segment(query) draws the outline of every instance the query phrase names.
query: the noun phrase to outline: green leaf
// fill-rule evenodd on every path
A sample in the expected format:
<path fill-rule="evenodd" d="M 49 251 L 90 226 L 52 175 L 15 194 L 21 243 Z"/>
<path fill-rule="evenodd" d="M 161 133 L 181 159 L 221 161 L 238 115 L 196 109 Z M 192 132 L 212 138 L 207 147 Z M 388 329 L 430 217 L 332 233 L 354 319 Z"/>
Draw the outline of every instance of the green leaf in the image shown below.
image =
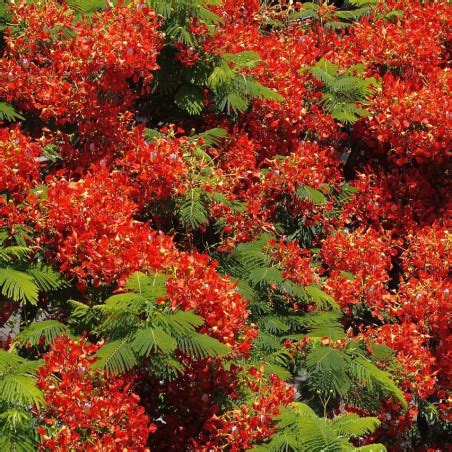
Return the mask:
<path fill-rule="evenodd" d="M 5 351 L 0 349 L 0 374 L 7 372 L 17 367 L 21 364 L 27 361 L 26 360 L 14 353 Z"/>
<path fill-rule="evenodd" d="M 249 67 L 253 67 L 258 64 L 260 60 L 260 56 L 257 52 L 249 51 L 244 51 L 237 53 L 233 54 L 229 53 L 225 53 L 221 56 L 225 61 L 234 63 L 238 68 Z"/>
<path fill-rule="evenodd" d="M 227 345 L 223 344 L 216 339 L 204 334 L 195 333 L 193 335 L 181 337 L 177 339 L 178 347 L 188 356 L 200 359 L 211 357 L 227 356 L 230 352 L 230 349 Z"/>
<path fill-rule="evenodd" d="M 0 450 L 4 451 L 13 452 L 36 452 L 38 449 L 38 441 L 33 431 L 33 427 L 31 422 L 29 428 L 23 430 L 13 429 L 5 429 L 7 428 L 0 429 Z"/>
<path fill-rule="evenodd" d="M 195 314 L 190 311 L 184 311 L 180 310 L 169 314 L 161 314 L 155 319 L 155 323 L 174 336 L 192 334 L 196 329 L 204 324 L 204 318 Z"/>
<path fill-rule="evenodd" d="M 84 13 L 92 12 L 94 11 L 103 9 L 105 5 L 105 0 L 68 0 L 67 2 L 70 8 L 79 12 Z"/>
<path fill-rule="evenodd" d="M 385 446 L 383 444 L 379 443 L 373 443 L 375 444 L 371 444 L 354 448 L 353 447 L 352 452 L 386 452 L 387 450 Z"/>
<path fill-rule="evenodd" d="M 0 260 L 6 263 L 8 263 L 16 259 L 19 260 L 26 260 L 31 250 L 27 247 L 21 246 L 8 246 L 10 247 L 0 248 Z"/>
<path fill-rule="evenodd" d="M 307 200 L 311 202 L 316 205 L 322 205 L 326 203 L 327 199 L 323 193 L 311 187 L 305 185 L 301 185 L 297 187 L 296 192 L 297 197 L 302 200 Z"/>
<path fill-rule="evenodd" d="M 371 343 L 372 352 L 372 356 L 371 356 L 374 361 L 386 361 L 390 360 L 395 357 L 396 353 L 394 350 L 387 346 L 383 344 L 381 344 L 373 343 L 372 345 Z"/>
<path fill-rule="evenodd" d="M 36 387 L 34 377 L 23 375 L 7 374 L 0 379 L 0 401 L 12 404 L 17 403 L 22 406 L 32 405 L 41 406 L 44 404 L 44 398 L 40 389 Z"/>
<path fill-rule="evenodd" d="M 213 128 L 200 133 L 200 135 L 203 139 L 204 143 L 204 145 L 209 147 L 214 146 L 218 146 L 227 135 L 227 131 L 225 129 L 221 128 Z"/>
<path fill-rule="evenodd" d="M 46 321 L 35 322 L 25 329 L 16 337 L 15 341 L 21 345 L 28 344 L 34 346 L 39 344 L 43 338 L 47 345 L 52 342 L 56 337 L 64 335 L 70 335 L 69 330 L 67 326 L 55 320 L 44 320 Z"/>
<path fill-rule="evenodd" d="M 175 350 L 177 346 L 176 340 L 160 328 L 145 328 L 137 331 L 131 344 L 133 350 L 140 356 L 148 357 L 150 353 L 155 352 L 169 353 Z"/>
<path fill-rule="evenodd" d="M 95 370 L 100 369 L 105 369 L 110 374 L 115 374 L 115 375 L 123 373 L 135 367 L 138 363 L 128 338 L 124 338 L 124 339 L 112 341 L 102 346 L 95 355 L 97 359 L 90 367 Z"/>
<path fill-rule="evenodd" d="M 308 331 L 307 337 L 318 338 L 327 337 L 334 341 L 345 338 L 343 327 L 338 321 L 342 314 L 340 311 L 330 311 L 328 312 L 315 312 L 309 313 L 300 318 L 300 323 L 306 327 Z"/>
<path fill-rule="evenodd" d="M 249 101 L 243 96 L 236 92 L 230 92 L 225 95 L 219 98 L 218 103 L 219 109 L 223 111 L 223 110 L 227 110 L 228 113 L 238 113 L 243 112 L 247 109 L 249 105 Z"/>
<path fill-rule="evenodd" d="M 355 374 L 362 384 L 366 385 L 371 390 L 375 384 L 382 388 L 396 399 L 400 401 L 405 410 L 409 408 L 403 393 L 391 378 L 391 375 L 387 372 L 380 369 L 370 361 L 362 357 L 354 357 L 351 363 Z"/>
<path fill-rule="evenodd" d="M 377 417 L 361 417 L 354 413 L 349 413 L 347 414 L 339 415 L 332 420 L 332 428 L 338 435 L 347 437 L 358 436 L 363 436 L 374 432 L 379 427 L 381 423 Z"/>
<path fill-rule="evenodd" d="M 311 351 L 306 357 L 306 365 L 312 374 L 309 382 L 315 387 L 322 388 L 323 392 L 328 393 L 331 389 L 337 394 L 344 397 L 350 388 L 350 379 L 347 373 L 349 366 L 350 358 L 340 350 L 321 346 Z"/>
<path fill-rule="evenodd" d="M 32 304 L 36 304 L 38 300 L 38 288 L 31 276 L 24 272 L 8 267 L 4 268 L 0 268 L 0 283 L 1 293 L 6 297 L 14 301 L 24 301 L 29 302 Z"/>
<path fill-rule="evenodd" d="M 25 120 L 25 118 L 16 111 L 13 106 L 4 102 L 0 102 L 0 120 L 12 122 L 18 120 Z"/>
<path fill-rule="evenodd" d="M 196 229 L 200 226 L 209 222 L 209 213 L 207 207 L 207 201 L 202 190 L 196 189 L 191 189 L 184 198 L 179 209 L 179 213 L 182 224 L 186 227 Z"/>
<path fill-rule="evenodd" d="M 283 279 L 281 271 L 273 267 L 266 267 L 262 268 L 258 268 L 251 271 L 249 278 L 252 284 L 257 285 L 267 285 L 273 283 L 282 283 Z"/>
<path fill-rule="evenodd" d="M 202 92 L 198 87 L 193 86 L 183 85 L 175 95 L 175 102 L 181 109 L 185 111 L 191 115 L 197 115 L 201 113 L 204 107 L 203 99 L 204 97 Z"/>
<path fill-rule="evenodd" d="M 27 272 L 33 279 L 35 283 L 39 290 L 44 291 L 50 291 L 65 287 L 67 285 L 60 273 L 54 270 L 49 266 L 39 263 L 37 264 L 28 268 Z"/>
<path fill-rule="evenodd" d="M 309 285 L 304 287 L 305 290 L 315 303 L 321 307 L 330 307 L 334 309 L 339 309 L 339 307 L 333 298 L 325 292 L 319 288 L 313 285 Z"/>
<path fill-rule="evenodd" d="M 124 287 L 129 290 L 133 291 L 138 294 L 155 302 L 158 298 L 166 296 L 166 283 L 170 276 L 160 273 L 147 274 L 140 272 L 134 272 L 128 279 Z"/>
<path fill-rule="evenodd" d="M 274 334 L 286 332 L 290 330 L 290 326 L 283 322 L 282 320 L 275 316 L 264 316 L 259 319 L 259 326 L 264 329 Z"/>
<path fill-rule="evenodd" d="M 269 443 L 258 446 L 253 449 L 257 451 L 286 452 L 291 451 L 298 452 L 311 451 L 350 452 L 362 449 L 353 446 L 349 439 L 354 435 L 349 432 L 360 431 L 366 433 L 372 433 L 380 422 L 374 418 L 363 418 L 353 415 L 353 419 L 345 416 L 339 416 L 332 419 L 318 417 L 308 405 L 298 402 L 294 402 L 286 407 L 281 407 L 276 431 L 271 437 Z M 379 452 L 386 451 L 379 443 L 366 446 L 363 450 Z"/>
<path fill-rule="evenodd" d="M 211 74 L 208 78 L 207 82 L 209 87 L 215 91 L 219 86 L 229 83 L 234 79 L 235 73 L 226 66 L 222 67 L 219 66 L 215 67 Z"/>

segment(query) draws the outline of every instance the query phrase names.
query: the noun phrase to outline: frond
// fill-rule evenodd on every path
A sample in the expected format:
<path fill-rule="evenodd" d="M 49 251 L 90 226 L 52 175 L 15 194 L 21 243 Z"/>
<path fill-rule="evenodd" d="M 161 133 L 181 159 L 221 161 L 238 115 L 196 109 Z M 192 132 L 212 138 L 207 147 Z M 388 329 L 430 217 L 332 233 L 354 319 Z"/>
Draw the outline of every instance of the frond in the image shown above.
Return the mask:
<path fill-rule="evenodd" d="M 207 207 L 207 200 L 202 190 L 196 189 L 191 189 L 183 199 L 179 209 L 179 215 L 183 226 L 195 229 L 204 224 L 208 223 L 209 219 L 209 213 Z"/>
<path fill-rule="evenodd" d="M 121 314 L 122 313 L 134 313 L 139 312 L 147 307 L 150 308 L 147 304 L 146 298 L 140 294 L 135 292 L 127 292 L 113 295 L 106 300 L 103 309 L 104 314 L 108 316 Z"/>
<path fill-rule="evenodd" d="M 270 362 L 265 362 L 264 365 L 264 372 L 266 376 L 270 376 L 272 374 L 276 374 L 280 379 L 288 381 L 291 377 L 291 373 L 284 367 L 280 365 Z"/>
<path fill-rule="evenodd" d="M 341 311 L 329 311 L 327 312 L 315 312 L 309 313 L 299 319 L 299 321 L 308 331 L 307 335 L 310 337 L 317 338 L 327 337 L 334 341 L 345 338 L 345 334 L 342 326 L 338 321 L 341 316 Z"/>
<path fill-rule="evenodd" d="M 354 413 L 347 413 L 349 414 L 340 415 L 336 417 L 331 421 L 331 425 L 334 431 L 340 436 L 350 437 L 355 436 L 361 436 L 372 433 L 379 427 L 381 423 L 378 418 L 372 417 L 361 417 Z"/>
<path fill-rule="evenodd" d="M 208 130 L 201 133 L 200 132 L 200 137 L 202 137 L 204 144 L 205 145 L 209 147 L 214 146 L 218 146 L 224 138 L 226 138 L 227 134 L 226 130 L 222 128 L 214 128 Z"/>
<path fill-rule="evenodd" d="M 124 287 L 129 290 L 133 291 L 140 295 L 155 302 L 158 298 L 166 296 L 166 283 L 170 276 L 161 273 L 145 274 L 141 272 L 134 272 L 128 279 Z"/>
<path fill-rule="evenodd" d="M 339 192 L 336 196 L 337 201 L 342 204 L 348 202 L 352 199 L 355 194 L 359 192 L 359 190 L 355 187 L 347 183 L 345 183 L 340 187 L 340 191 Z"/>
<path fill-rule="evenodd" d="M 0 380 L 0 401 L 10 404 L 14 404 L 16 403 L 22 406 L 32 405 L 41 406 L 44 404 L 44 398 L 42 392 L 35 384 L 34 378 L 30 376 L 13 374 L 5 374 Z"/>
<path fill-rule="evenodd" d="M 71 314 L 69 318 L 69 323 L 73 326 L 80 330 L 86 329 L 90 329 L 93 327 L 97 320 L 96 312 L 89 306 L 83 303 L 73 300 L 69 300 L 72 310 Z"/>
<path fill-rule="evenodd" d="M 146 128 L 143 133 L 143 136 L 147 142 L 151 142 L 158 139 L 163 138 L 164 138 L 164 134 L 163 134 L 157 130 L 153 129 Z"/>
<path fill-rule="evenodd" d="M 27 361 L 23 358 L 14 353 L 5 351 L 4 350 L 0 350 L 0 374 L 10 371 L 10 370 L 15 368 L 21 364 L 22 364 Z"/>
<path fill-rule="evenodd" d="M 27 272 L 33 279 L 35 283 L 39 290 L 44 291 L 50 291 L 59 289 L 64 287 L 67 285 L 60 273 L 52 269 L 52 267 L 46 265 L 41 263 L 35 265 L 27 268 Z"/>
<path fill-rule="evenodd" d="M 14 301 L 26 301 L 32 304 L 36 304 L 38 300 L 38 288 L 31 276 L 24 272 L 9 267 L 0 268 L 0 289 L 2 294 L 6 297 Z"/>
<path fill-rule="evenodd" d="M 150 373 L 158 378 L 162 380 L 170 381 L 176 378 L 184 373 L 185 367 L 184 363 L 178 360 L 172 355 L 154 355 L 148 364 L 148 368 Z"/>
<path fill-rule="evenodd" d="M 310 71 L 316 78 L 320 80 L 327 85 L 333 83 L 339 69 L 339 66 L 332 63 L 328 61 L 322 59 L 316 63 L 310 70 Z"/>
<path fill-rule="evenodd" d="M 31 427 L 26 430 L 10 429 L 4 428 L 0 428 L 0 450 L 4 451 L 13 452 L 35 452 L 37 449 L 37 439 Z"/>
<path fill-rule="evenodd" d="M 22 345 L 27 344 L 34 346 L 40 344 L 43 339 L 46 344 L 51 343 L 56 337 L 64 335 L 70 335 L 69 330 L 67 326 L 55 320 L 45 320 L 38 322 L 32 323 L 29 327 L 20 332 L 16 338 L 16 342 Z"/>
<path fill-rule="evenodd" d="M 204 324 L 204 318 L 193 313 L 194 312 L 179 310 L 168 314 L 165 313 L 160 315 L 155 319 L 154 323 L 161 327 L 174 336 L 192 334 L 196 329 Z"/>
<path fill-rule="evenodd" d="M 386 345 L 374 343 L 371 345 L 372 351 L 371 359 L 374 361 L 386 362 L 394 358 L 396 354 L 396 352 L 392 349 Z"/>
<path fill-rule="evenodd" d="M 257 65 L 260 61 L 260 56 L 257 52 L 249 51 L 242 51 L 244 52 L 233 53 L 235 54 L 229 53 L 225 53 L 221 56 L 227 63 L 231 62 L 238 68 L 253 67 Z"/>
<path fill-rule="evenodd" d="M 320 307 L 329 307 L 335 309 L 339 309 L 339 307 L 333 298 L 325 292 L 316 286 L 312 285 L 304 286 L 304 289 L 315 304 L 316 304 Z"/>
<path fill-rule="evenodd" d="M 396 399 L 401 402 L 402 405 L 406 410 L 408 406 L 402 391 L 400 390 L 392 379 L 389 373 L 380 369 L 371 362 L 363 357 L 354 357 L 351 363 L 351 368 L 356 378 L 371 391 L 375 384 L 390 394 Z"/>
<path fill-rule="evenodd" d="M 216 357 L 228 355 L 230 352 L 230 348 L 216 339 L 204 334 L 195 333 L 189 336 L 184 336 L 177 338 L 178 347 L 188 356 L 199 359 L 202 359 L 210 357 Z"/>
<path fill-rule="evenodd" d="M 377 4 L 378 0 L 347 0 L 350 5 L 357 7 L 361 7 L 375 5 Z"/>
<path fill-rule="evenodd" d="M 203 99 L 204 97 L 202 91 L 198 87 L 191 85 L 183 85 L 175 95 L 175 102 L 177 106 L 191 115 L 199 115 L 202 111 L 204 107 Z"/>
<path fill-rule="evenodd" d="M 357 432 L 356 436 L 373 432 L 379 424 L 378 420 L 374 418 L 359 418 L 358 416 L 349 422 L 345 422 L 348 415 L 336 417 L 332 420 L 325 418 L 318 417 L 308 405 L 298 402 L 294 402 L 286 407 L 281 407 L 281 413 L 278 417 L 277 431 L 272 436 L 270 442 L 252 449 L 257 451 L 300 452 L 309 451 L 350 452 L 362 449 L 355 448 L 349 440 Z M 381 444 L 372 444 L 361 450 L 380 452 L 387 450 Z M 345 431 L 338 431 L 336 426 L 341 424 L 341 420 L 348 424 L 354 423 L 356 427 L 345 428 Z"/>
<path fill-rule="evenodd" d="M 290 326 L 288 325 L 282 320 L 276 316 L 270 315 L 271 316 L 266 316 L 259 318 L 258 323 L 261 328 L 271 333 L 275 334 L 282 333 L 286 332 L 290 330 Z"/>
<path fill-rule="evenodd" d="M 301 185 L 297 187 L 296 192 L 297 197 L 301 200 L 305 200 L 309 201 L 315 205 L 321 205 L 326 204 L 327 200 L 325 196 L 322 192 L 306 185 Z"/>
<path fill-rule="evenodd" d="M 273 283 L 282 283 L 283 281 L 282 272 L 274 267 L 265 267 L 263 268 L 258 268 L 253 270 L 250 274 L 249 279 L 252 284 L 256 286 L 264 286 Z"/>
<path fill-rule="evenodd" d="M 250 301 L 253 301 L 256 297 L 257 295 L 253 288 L 249 285 L 246 281 L 240 280 L 237 285 L 236 291 L 243 297 Z"/>
<path fill-rule="evenodd" d="M 230 258 L 235 260 L 244 268 L 247 273 L 252 270 L 268 266 L 270 262 L 270 258 L 265 254 L 259 250 L 251 249 L 242 249 L 238 248 L 230 257 Z"/>
<path fill-rule="evenodd" d="M 67 2 L 70 8 L 81 13 L 87 13 L 92 12 L 103 9 L 105 5 L 106 1 L 104 0 L 68 0 Z"/>
<path fill-rule="evenodd" d="M 375 444 L 371 444 L 354 448 L 353 447 L 352 452 L 386 452 L 387 450 L 385 446 L 383 444 L 379 443 L 373 443 Z"/>
<path fill-rule="evenodd" d="M 279 418 L 279 428 L 284 430 L 288 434 L 297 438 L 298 445 L 294 450 L 300 451 L 304 450 L 321 451 L 319 450 L 330 451 L 338 451 L 342 450 L 343 442 L 329 426 L 327 420 L 323 418 L 319 418 L 307 405 L 300 403 L 292 403 L 289 409 L 283 409 Z"/>
<path fill-rule="evenodd" d="M 237 80 L 238 84 L 238 88 L 247 96 L 253 99 L 265 99 L 279 102 L 283 102 L 285 100 L 284 97 L 277 92 L 271 89 L 264 86 L 255 80 L 248 77 L 239 77 Z"/>
<path fill-rule="evenodd" d="M 174 351 L 177 346 L 176 340 L 160 328 L 147 328 L 138 330 L 134 335 L 134 338 L 131 344 L 132 349 L 140 356 L 146 357 L 153 352 L 169 353 Z"/>
<path fill-rule="evenodd" d="M 223 85 L 229 84 L 235 77 L 235 73 L 226 65 L 216 66 L 208 78 L 207 82 L 209 87 L 216 92 L 217 88 Z"/>
<path fill-rule="evenodd" d="M 248 108 L 249 104 L 247 98 L 240 94 L 236 91 L 228 91 L 230 92 L 222 93 L 216 97 L 216 102 L 220 110 L 225 110 L 229 113 L 237 114 L 244 111 Z"/>
<path fill-rule="evenodd" d="M 25 120 L 25 118 L 17 112 L 14 108 L 14 107 L 9 104 L 4 102 L 0 102 L 0 120 L 12 122 L 18 120 Z"/>
<path fill-rule="evenodd" d="M 110 374 L 121 374 L 135 367 L 138 363 L 128 338 L 124 338 L 122 339 L 109 342 L 102 346 L 96 353 L 96 361 L 91 365 L 92 369 L 103 369 Z"/>
<path fill-rule="evenodd" d="M 19 260 L 23 260 L 27 258 L 31 250 L 27 247 L 21 246 L 7 246 L 9 247 L 0 248 L 0 261 L 7 263 L 9 263 L 15 259 Z"/>
<path fill-rule="evenodd" d="M 349 368 L 350 359 L 345 353 L 340 350 L 329 347 L 318 347 L 306 355 L 306 365 L 310 373 L 309 384 L 313 387 L 322 392 L 327 393 L 332 390 L 337 394 L 343 396 L 348 392 L 351 383 L 347 372 Z"/>

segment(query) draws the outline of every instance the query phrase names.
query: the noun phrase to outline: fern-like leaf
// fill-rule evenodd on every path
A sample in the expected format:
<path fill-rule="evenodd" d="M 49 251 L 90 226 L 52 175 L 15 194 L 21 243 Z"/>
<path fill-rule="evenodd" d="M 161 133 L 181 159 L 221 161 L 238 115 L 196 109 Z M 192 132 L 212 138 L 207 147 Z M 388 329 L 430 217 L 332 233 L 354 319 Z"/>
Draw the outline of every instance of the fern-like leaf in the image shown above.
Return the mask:
<path fill-rule="evenodd" d="M 313 285 L 309 285 L 304 287 L 306 292 L 313 301 L 316 304 L 321 307 L 329 307 L 335 309 L 339 309 L 339 307 L 333 298 L 325 292 L 319 288 Z"/>
<path fill-rule="evenodd" d="M 66 283 L 60 274 L 54 270 L 49 266 L 40 263 L 31 267 L 27 268 L 27 272 L 33 279 L 35 283 L 39 290 L 44 291 L 50 291 L 59 289 L 66 286 Z"/>
<path fill-rule="evenodd" d="M 150 353 L 155 352 L 169 353 L 174 351 L 177 346 L 176 340 L 160 328 L 147 328 L 139 330 L 134 336 L 134 340 L 131 344 L 132 349 L 140 356 L 146 357 L 150 355 Z"/>
<path fill-rule="evenodd" d="M 200 359 L 211 357 L 227 356 L 230 352 L 230 348 L 227 345 L 223 344 L 216 339 L 203 334 L 196 333 L 189 336 L 183 336 L 177 339 L 178 347 L 188 356 Z"/>
<path fill-rule="evenodd" d="M 0 378 L 0 401 L 10 404 L 14 404 L 16 403 L 22 406 L 32 405 L 41 406 L 44 404 L 44 398 L 40 389 L 36 387 L 34 378 L 26 375 L 8 374 Z"/>
<path fill-rule="evenodd" d="M 26 301 L 32 304 L 36 304 L 38 300 L 38 288 L 32 277 L 27 273 L 8 267 L 0 268 L 0 289 L 2 294 L 6 297 L 14 301 Z"/>
<path fill-rule="evenodd" d="M 25 120 L 25 118 L 17 112 L 14 108 L 14 107 L 9 104 L 4 102 L 0 102 L 0 120 L 12 122 L 18 120 Z"/>
<path fill-rule="evenodd" d="M 325 196 L 322 192 L 306 185 L 299 185 L 296 191 L 297 197 L 302 200 L 307 200 L 316 205 L 321 205 L 326 204 L 327 200 Z"/>
<path fill-rule="evenodd" d="M 9 263 L 15 260 L 25 260 L 28 256 L 31 250 L 27 247 L 21 246 L 8 246 L 10 247 L 0 248 L 0 261 L 5 263 Z"/>
<path fill-rule="evenodd" d="M 195 189 L 191 189 L 183 200 L 179 209 L 179 213 L 182 224 L 186 227 L 190 227 L 191 229 L 195 229 L 204 224 L 208 223 L 209 219 L 209 213 L 207 209 L 207 201 L 202 190 Z"/>
<path fill-rule="evenodd" d="M 108 373 L 117 375 L 125 372 L 135 367 L 138 363 L 128 338 L 122 338 L 124 339 L 109 342 L 101 347 L 96 354 L 96 361 L 91 365 L 92 369 L 104 369 Z"/>
<path fill-rule="evenodd" d="M 20 332 L 15 341 L 21 345 L 28 344 L 32 346 L 39 345 L 43 339 L 46 344 L 50 343 L 57 337 L 63 335 L 70 335 L 69 330 L 67 326 L 55 320 L 46 320 L 38 322 L 32 323 L 29 327 Z"/>
<path fill-rule="evenodd" d="M 354 413 L 347 413 L 349 414 L 339 415 L 333 419 L 331 425 L 333 429 L 338 435 L 343 436 L 349 437 L 356 436 L 362 436 L 373 432 L 379 427 L 381 423 L 378 418 L 372 417 L 361 417 Z"/>
<path fill-rule="evenodd" d="M 282 283 L 283 279 L 281 271 L 274 267 L 263 267 L 265 268 L 260 268 L 253 270 L 250 274 L 249 278 L 252 284 L 257 285 L 265 285 L 273 283 Z"/>

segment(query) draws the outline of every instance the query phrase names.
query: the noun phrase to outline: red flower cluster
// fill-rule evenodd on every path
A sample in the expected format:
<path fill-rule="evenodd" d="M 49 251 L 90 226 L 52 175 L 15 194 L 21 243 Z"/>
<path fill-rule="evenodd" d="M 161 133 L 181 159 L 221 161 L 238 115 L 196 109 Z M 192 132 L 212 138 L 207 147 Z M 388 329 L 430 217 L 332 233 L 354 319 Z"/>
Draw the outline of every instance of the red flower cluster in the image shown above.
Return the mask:
<path fill-rule="evenodd" d="M 275 262 L 275 263 L 283 268 L 283 276 L 298 284 L 305 286 L 318 282 L 319 277 L 316 274 L 312 265 L 312 261 L 310 253 L 308 250 L 302 248 L 295 242 L 284 243 L 284 241 L 276 242 L 275 240 L 271 240 L 269 244 L 272 248 L 272 258 Z"/>
<path fill-rule="evenodd" d="M 119 169 L 128 174 L 137 186 L 137 197 L 141 205 L 166 199 L 172 195 L 177 195 L 178 191 L 182 191 L 181 184 L 186 167 L 182 158 L 183 146 L 186 142 L 185 138 L 179 139 L 163 138 L 148 142 L 144 140 L 142 128 L 137 128 L 131 134 L 129 140 L 131 148 L 125 152 L 123 157 L 117 162 Z"/>
<path fill-rule="evenodd" d="M 20 203 L 27 197 L 28 191 L 41 181 L 40 168 L 41 164 L 39 159 L 43 157 L 43 151 L 42 146 L 23 133 L 19 128 L 0 128 L 0 192 L 6 192 L 15 202 Z"/>
<path fill-rule="evenodd" d="M 217 440 L 220 445 L 226 446 L 230 446 L 232 451 L 238 451 L 250 448 L 255 441 L 260 441 L 268 439 L 274 430 L 273 418 L 279 414 L 279 406 L 293 402 L 294 390 L 288 387 L 286 383 L 278 378 L 276 375 L 271 375 L 268 381 L 263 376 L 262 372 L 255 368 L 250 368 L 247 373 L 248 386 L 250 390 L 256 394 L 254 401 L 251 406 L 243 405 L 239 408 L 226 413 L 219 421 L 221 426 L 216 432 Z"/>
<path fill-rule="evenodd" d="M 248 316 L 247 303 L 235 290 L 235 286 L 228 277 L 221 277 L 215 270 L 216 264 L 210 260 L 207 255 L 183 253 L 179 255 L 177 263 L 174 267 L 175 277 L 168 281 L 167 292 L 173 306 L 187 310 L 194 310 L 205 319 L 205 331 L 227 344 L 237 348 L 241 352 L 246 352 L 250 346 L 250 341 L 253 337 L 252 329 L 248 330 L 246 326 L 246 320 Z"/>
<path fill-rule="evenodd" d="M 321 254 L 327 269 L 328 278 L 326 286 L 330 290 L 333 297 L 346 312 L 350 312 L 351 306 L 362 303 L 371 310 L 375 316 L 382 319 L 382 312 L 392 305 L 392 297 L 387 288 L 387 284 L 390 278 L 388 272 L 391 268 L 391 257 L 388 251 L 388 242 L 373 230 L 363 233 L 357 231 L 353 233 L 338 232 L 331 235 L 323 241 Z"/>
<path fill-rule="evenodd" d="M 78 181 L 54 180 L 49 181 L 48 197 L 45 204 L 45 216 L 43 220 L 46 233 L 46 241 L 54 250 L 48 257 L 60 265 L 61 270 L 78 279 L 80 287 L 85 286 L 88 278 L 95 286 L 104 283 L 121 282 L 134 271 L 145 268 L 159 269 L 162 265 L 172 246 L 171 238 L 161 236 L 147 225 L 134 220 L 133 216 L 137 209 L 137 204 L 131 199 L 135 191 L 126 174 L 108 171 L 104 166 L 92 167 L 85 178 Z"/>
<path fill-rule="evenodd" d="M 319 284 L 335 298 L 345 315 L 342 320 L 365 340 L 388 345 L 396 351 L 398 363 L 393 370 L 412 405 L 408 414 L 398 417 L 399 406 L 384 400 L 379 415 L 392 439 L 413 424 L 413 416 L 427 402 L 435 404 L 445 419 L 450 368 L 449 275 L 450 236 L 446 219 L 451 205 L 447 166 L 450 155 L 450 17 L 446 0 L 430 2 L 383 0 L 370 13 L 340 29 L 334 27 L 337 8 L 324 2 L 317 12 L 298 5 L 260 6 L 258 1 L 226 0 L 223 5 L 201 10 L 209 19 L 200 20 L 191 9 L 170 9 L 160 16 L 140 1 L 106 3 L 105 8 L 86 15 L 64 1 L 13 2 L 8 10 L 8 26 L 2 36 L 0 66 L 0 101 L 12 104 L 26 119 L 23 124 L 0 127 L 0 227 L 7 228 L 8 244 L 20 229 L 40 257 L 64 272 L 80 296 L 87 298 L 100 286 L 114 292 L 134 270 L 158 270 L 170 275 L 166 288 L 172 309 L 193 310 L 206 320 L 201 330 L 231 346 L 232 354 L 227 359 L 185 360 L 185 373 L 172 381 L 154 381 L 142 367 L 133 380 L 148 415 L 160 426 L 150 441 L 158 449 L 246 449 L 271 435 L 278 406 L 292 401 L 293 391 L 275 376 L 267 377 L 246 362 L 252 354 L 257 328 L 250 322 L 248 301 L 236 293 L 237 283 L 219 272 L 218 264 L 237 243 L 250 241 L 264 232 L 276 235 L 267 248 L 272 263 L 285 277 L 300 285 Z M 123 380 L 85 372 L 97 347 L 60 337 L 46 356 L 39 380 L 49 406 L 40 414 L 43 449 L 145 449 L 150 423 Z M 325 103 L 325 85 L 306 70 L 323 58 L 345 69 L 361 63 L 364 77 L 375 77 L 380 85 L 364 103 L 368 113 L 352 124 L 334 120 Z M 250 94 L 249 108 L 239 113 L 219 107 L 222 89 L 253 90 L 250 77 L 284 96 L 284 102 Z M 243 65 L 232 66 L 240 75 L 216 92 L 208 83 L 215 65 L 225 53 L 245 52 Z M 202 216 L 199 227 L 184 227 L 180 204 L 188 202 Z M 210 146 L 194 135 L 215 127 L 225 128 L 229 135 Z M 312 243 L 288 239 L 304 228 L 317 231 Z M 183 114 L 183 102 L 204 110 L 199 114 Z M 345 179 L 358 190 L 348 198 L 343 193 Z M 303 341 L 298 344 L 300 355 L 306 352 Z M 187 195 L 202 192 L 201 201 Z M 216 25 L 212 11 L 223 19 Z M 57 157 L 49 159 L 48 144 Z"/>
<path fill-rule="evenodd" d="M 123 118 L 127 109 L 131 107 L 136 96 L 127 81 L 142 79 L 144 89 L 149 86 L 153 71 L 157 68 L 156 60 L 162 37 L 157 30 L 158 24 L 156 14 L 142 3 L 133 2 L 128 5 L 105 9 L 100 15 L 95 15 L 91 20 L 88 16 L 76 17 L 74 11 L 55 2 L 46 2 L 42 5 L 20 2 L 12 7 L 11 25 L 24 31 L 20 33 L 12 33 L 6 38 L 7 50 L 0 63 L 0 97 L 14 103 L 20 109 L 32 112 L 45 121 L 50 120 L 72 132 L 76 130 L 81 141 L 79 148 L 90 155 L 109 155 L 121 141 L 120 136 L 123 131 Z"/>
<path fill-rule="evenodd" d="M 65 337 L 59 337 L 55 341 L 50 350 L 44 357 L 45 364 L 39 371 L 39 387 L 44 393 L 47 408 L 42 409 L 38 414 L 41 424 L 37 431 L 42 437 L 41 450 L 117 450 L 130 449 L 145 452 L 149 433 L 155 431 L 156 427 L 144 413 L 144 408 L 139 405 L 140 398 L 130 391 L 131 383 L 126 384 L 125 379 L 90 373 L 88 369 L 94 359 L 93 355 L 100 346 L 88 344 L 84 338 L 78 342 Z"/>

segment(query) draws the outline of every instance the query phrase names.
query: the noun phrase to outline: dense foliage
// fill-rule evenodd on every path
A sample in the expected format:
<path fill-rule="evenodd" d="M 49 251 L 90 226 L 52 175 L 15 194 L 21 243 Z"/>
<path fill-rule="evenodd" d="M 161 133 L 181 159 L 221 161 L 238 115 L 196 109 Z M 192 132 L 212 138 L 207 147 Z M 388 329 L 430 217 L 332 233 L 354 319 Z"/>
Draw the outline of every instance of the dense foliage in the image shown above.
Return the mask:
<path fill-rule="evenodd" d="M 365 0 L 261 3 L 257 0 L 18 0 L 0 3 L 0 384 L 0 451 L 60 450 L 65 451 L 217 450 L 318 451 L 449 450 L 451 353 L 449 264 L 451 241 L 449 229 L 451 121 L 450 116 L 450 16 L 447 1 Z"/>

